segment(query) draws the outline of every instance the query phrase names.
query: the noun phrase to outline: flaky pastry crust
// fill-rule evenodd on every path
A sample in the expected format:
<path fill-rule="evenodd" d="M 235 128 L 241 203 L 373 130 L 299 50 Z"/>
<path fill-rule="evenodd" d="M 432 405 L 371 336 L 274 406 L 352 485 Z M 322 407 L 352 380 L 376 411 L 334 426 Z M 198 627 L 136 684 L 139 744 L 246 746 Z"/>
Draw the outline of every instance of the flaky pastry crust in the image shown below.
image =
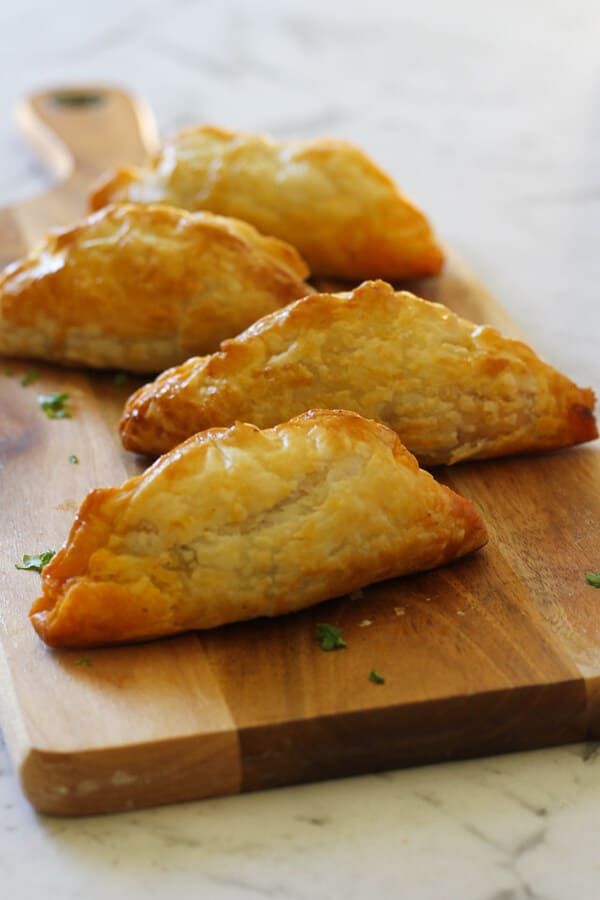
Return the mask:
<path fill-rule="evenodd" d="M 191 629 L 205 629 L 238 620 L 287 613 L 354 590 L 372 582 L 438 566 L 480 547 L 486 540 L 486 530 L 474 505 L 425 473 L 391 430 L 346 411 L 312 411 L 265 432 L 246 424 L 199 433 L 121 487 L 92 491 L 83 502 L 65 545 L 42 571 L 42 595 L 31 608 L 31 621 L 42 639 L 54 647 L 84 646 L 151 638 Z"/>
<path fill-rule="evenodd" d="M 503 337 L 494 329 L 464 320 L 445 307 L 393 289 L 383 282 L 371 282 L 345 294 L 314 294 L 264 318 L 236 338 L 222 343 L 221 351 L 205 358 L 193 358 L 137 391 L 127 402 L 120 426 L 125 448 L 150 455 L 164 452 L 198 430 L 244 420 L 266 429 L 311 407 L 346 408 L 391 426 L 423 465 L 450 464 L 462 460 L 557 448 L 596 438 L 593 391 L 579 387 L 545 363 L 526 344 Z"/>
<path fill-rule="evenodd" d="M 220 340 L 236 334 L 258 318 L 311 291 L 303 280 L 309 271 L 295 249 L 279 240 L 263 236 L 246 223 L 205 212 L 191 213 L 165 206 L 125 205 L 108 207 L 73 226 L 50 234 L 27 258 L 8 267 L 0 277 L 0 354 L 37 358 L 64 364 L 125 369 L 149 374 L 181 362 L 193 353 L 208 353 L 218 348 Z"/>
<path fill-rule="evenodd" d="M 165 202 L 188 209 L 204 209 L 249 221 L 264 234 L 273 234 L 296 246 L 316 274 L 355 281 L 376 276 L 392 280 L 437 274 L 442 264 L 442 254 L 425 216 L 398 190 L 393 181 L 360 150 L 345 141 L 330 139 L 275 141 L 263 135 L 232 131 L 209 125 L 184 129 L 172 137 L 144 168 L 122 168 L 106 176 L 91 195 L 91 208 L 97 209 L 110 202 L 129 200 L 137 202 Z"/>

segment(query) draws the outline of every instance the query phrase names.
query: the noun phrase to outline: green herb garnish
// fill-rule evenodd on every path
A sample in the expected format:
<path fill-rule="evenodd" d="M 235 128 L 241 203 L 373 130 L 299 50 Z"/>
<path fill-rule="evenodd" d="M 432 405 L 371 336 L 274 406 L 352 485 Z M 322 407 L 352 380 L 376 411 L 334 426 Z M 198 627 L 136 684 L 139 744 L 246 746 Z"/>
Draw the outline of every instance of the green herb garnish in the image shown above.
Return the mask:
<path fill-rule="evenodd" d="M 385 683 L 384 677 L 379 674 L 376 670 L 370 670 L 368 678 L 372 683 L 380 685 Z"/>
<path fill-rule="evenodd" d="M 585 578 L 588 584 L 596 588 L 600 588 L 600 571 L 596 572 L 589 571 L 585 573 Z"/>
<path fill-rule="evenodd" d="M 4 367 L 3 372 L 3 374 L 7 377 L 11 377 L 14 373 L 13 369 L 7 366 L 8 367 Z"/>
<path fill-rule="evenodd" d="M 69 463 L 74 464 L 79 464 L 79 459 L 75 454 L 71 454 L 68 458 Z"/>
<path fill-rule="evenodd" d="M 47 550 L 35 555 L 24 554 L 23 556 L 22 563 L 15 564 L 15 568 L 19 570 L 27 570 L 34 571 L 41 573 L 42 569 L 49 563 L 55 554 L 55 551 L 51 550 Z"/>
<path fill-rule="evenodd" d="M 343 648 L 347 646 L 344 640 L 340 629 L 329 624 L 324 623 L 316 625 L 316 636 L 321 648 L 326 651 L 330 651 Z"/>
<path fill-rule="evenodd" d="M 118 372 L 114 374 L 112 381 L 114 386 L 121 386 L 125 385 L 128 381 L 128 374 L 125 372 Z"/>
<path fill-rule="evenodd" d="M 92 663 L 91 658 L 87 655 L 85 655 L 76 660 L 75 665 L 82 667 L 91 667 Z"/>
<path fill-rule="evenodd" d="M 57 393 L 42 395 L 38 395 L 37 402 L 42 410 L 48 418 L 53 419 L 71 418 L 71 411 L 64 405 L 69 398 L 69 393 Z"/>
<path fill-rule="evenodd" d="M 20 380 L 20 384 L 25 387 L 33 383 L 39 379 L 39 372 L 36 368 L 32 368 L 23 375 Z"/>

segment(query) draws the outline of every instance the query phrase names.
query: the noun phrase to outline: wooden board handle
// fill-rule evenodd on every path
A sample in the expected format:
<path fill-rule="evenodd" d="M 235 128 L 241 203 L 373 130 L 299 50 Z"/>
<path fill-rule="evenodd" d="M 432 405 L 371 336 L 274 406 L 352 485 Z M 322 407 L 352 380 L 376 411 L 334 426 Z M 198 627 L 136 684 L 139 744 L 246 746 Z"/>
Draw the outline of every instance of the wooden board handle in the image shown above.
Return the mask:
<path fill-rule="evenodd" d="M 88 181 L 109 168 L 122 163 L 141 163 L 158 145 L 157 131 L 153 115 L 144 102 L 117 88 L 96 85 L 50 88 L 31 95 L 21 102 L 17 110 L 17 118 L 21 127 L 44 161 L 59 180 L 65 180 L 73 176 L 84 176 Z"/>

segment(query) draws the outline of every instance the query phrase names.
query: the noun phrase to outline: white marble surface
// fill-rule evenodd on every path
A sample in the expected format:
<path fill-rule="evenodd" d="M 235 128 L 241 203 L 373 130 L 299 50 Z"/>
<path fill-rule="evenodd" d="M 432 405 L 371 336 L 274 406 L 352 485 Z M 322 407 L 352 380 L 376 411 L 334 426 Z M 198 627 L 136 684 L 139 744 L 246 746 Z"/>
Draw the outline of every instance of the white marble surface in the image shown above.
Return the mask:
<path fill-rule="evenodd" d="M 582 383 L 598 384 L 600 252 L 600 7 L 596 0 L 533 0 L 436 2 L 285 0 L 108 0 L 92 5 L 76 0 L 25 0 L 0 6 L 0 205 L 45 187 L 47 177 L 18 136 L 11 119 L 12 105 L 28 90 L 51 83 L 102 80 L 125 84 L 149 98 L 163 131 L 202 118 L 287 135 L 335 134 L 352 138 L 371 152 L 430 214 L 442 236 L 462 253 L 549 359 Z M 47 894 L 65 900 L 173 897 L 242 900 L 246 898 L 459 898 L 463 900 L 592 900 L 600 896 L 600 752 L 588 745 L 341 781 L 111 817 L 66 822 L 36 817 L 20 793 L 4 750 L 0 746 L 0 897 L 16 900 Z"/>

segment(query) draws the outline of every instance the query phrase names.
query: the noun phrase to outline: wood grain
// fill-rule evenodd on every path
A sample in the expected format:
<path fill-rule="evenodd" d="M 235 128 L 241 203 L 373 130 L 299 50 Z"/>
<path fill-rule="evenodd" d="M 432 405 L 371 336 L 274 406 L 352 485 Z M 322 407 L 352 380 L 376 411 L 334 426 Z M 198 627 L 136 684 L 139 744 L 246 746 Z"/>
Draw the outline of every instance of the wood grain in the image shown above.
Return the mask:
<path fill-rule="evenodd" d="M 106 812 L 398 766 L 548 745 L 600 734 L 600 594 L 584 582 L 583 571 L 596 567 L 600 533 L 598 444 L 553 454 L 461 465 L 435 474 L 480 505 L 492 538 L 484 551 L 438 571 L 387 583 L 275 621 L 260 620 L 151 644 L 78 653 L 49 651 L 38 641 L 26 617 L 40 577 L 13 568 L 23 554 L 60 546 L 83 496 L 94 486 L 116 484 L 140 468 L 141 462 L 121 450 L 114 427 L 125 398 L 138 381 L 116 388 L 110 376 L 39 366 L 39 380 L 25 388 L 18 382 L 27 364 L 2 361 L 14 374 L 0 377 L 0 700 L 3 728 L 26 795 L 39 810 L 62 815 Z M 83 212 L 85 187 L 105 164 L 139 159 L 153 135 L 141 125 L 148 115 L 124 94 L 108 91 L 107 104 L 56 107 L 49 91 L 28 102 L 21 117 L 54 171 L 64 179 L 58 188 L 11 211 L 0 211 L 0 239 L 7 257 L 27 245 L 48 227 Z M 519 330 L 489 294 L 452 255 L 442 277 L 410 287 L 472 318 L 519 337 Z M 68 391 L 74 418 L 50 422 L 39 411 L 35 395 L 56 390 Z M 323 621 L 342 626 L 348 649 L 324 654 L 314 639 L 315 624 Z M 382 673 L 386 683 L 377 686 L 367 678 L 372 668 Z"/>

